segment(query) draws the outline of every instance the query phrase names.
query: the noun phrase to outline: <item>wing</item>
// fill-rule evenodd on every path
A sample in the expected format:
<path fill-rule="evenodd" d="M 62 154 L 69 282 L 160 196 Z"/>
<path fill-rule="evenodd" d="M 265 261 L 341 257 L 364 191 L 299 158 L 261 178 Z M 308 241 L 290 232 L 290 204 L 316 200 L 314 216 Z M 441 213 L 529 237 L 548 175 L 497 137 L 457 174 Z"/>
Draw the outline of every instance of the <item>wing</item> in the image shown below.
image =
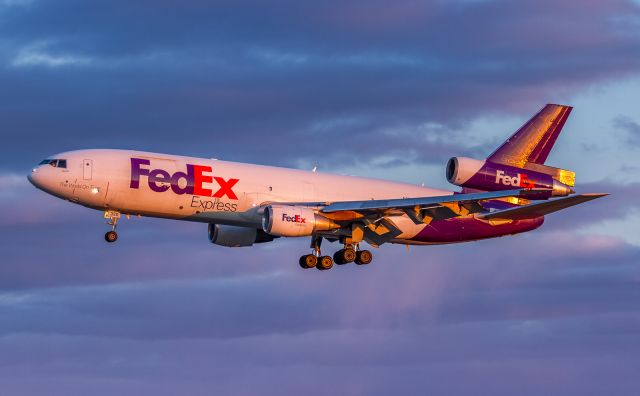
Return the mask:
<path fill-rule="evenodd" d="M 608 195 L 600 193 L 591 193 L 587 194 L 583 194 L 542 202 L 486 213 L 477 214 L 476 217 L 483 220 L 520 220 L 542 216 L 582 203 Z"/>
<path fill-rule="evenodd" d="M 442 206 L 446 204 L 457 203 L 461 204 L 476 203 L 483 200 L 506 198 L 513 197 L 526 198 L 533 195 L 544 189 L 515 189 L 502 191 L 477 193 L 457 194 L 453 194 L 442 196 L 411 198 L 377 200 L 355 201 L 346 201 L 331 203 L 321 209 L 321 213 L 332 213 L 344 211 L 377 211 L 389 209 L 400 209 L 420 207 L 421 209 Z"/>
<path fill-rule="evenodd" d="M 329 218 L 342 225 L 343 229 L 335 231 L 334 234 L 345 235 L 340 233 L 345 231 L 356 241 L 365 240 L 372 245 L 377 246 L 392 240 L 403 232 L 394 224 L 394 217 L 406 215 L 416 224 L 428 224 L 434 220 L 440 220 L 477 213 L 487 212 L 480 204 L 482 201 L 509 198 L 525 198 L 539 194 L 539 189 L 515 189 L 513 190 L 460 194 L 453 194 L 441 196 L 395 199 L 333 202 L 318 205 L 320 214 Z"/>

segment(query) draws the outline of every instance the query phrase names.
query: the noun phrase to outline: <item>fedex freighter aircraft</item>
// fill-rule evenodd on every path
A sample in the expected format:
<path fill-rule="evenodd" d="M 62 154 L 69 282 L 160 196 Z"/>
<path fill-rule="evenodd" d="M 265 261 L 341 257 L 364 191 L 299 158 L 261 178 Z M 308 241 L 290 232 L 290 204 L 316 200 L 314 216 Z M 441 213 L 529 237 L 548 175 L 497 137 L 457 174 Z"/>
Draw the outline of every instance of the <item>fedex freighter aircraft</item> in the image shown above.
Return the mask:
<path fill-rule="evenodd" d="M 363 248 L 363 241 L 375 247 L 388 243 L 411 245 L 438 244 L 471 241 L 526 232 L 540 227 L 548 214 L 607 194 L 573 194 L 575 173 L 544 164 L 572 108 L 567 106 L 548 104 L 485 160 L 457 157 L 451 158 L 445 168 L 448 182 L 463 188 L 461 192 L 446 191 L 378 179 L 328 174 L 317 172 L 128 150 L 84 150 L 61 153 L 44 160 L 28 176 L 29 181 L 43 191 L 71 202 L 102 211 L 111 228 L 105 235 L 106 242 L 116 242 L 116 226 L 122 214 L 147 216 L 207 223 L 209 241 L 217 245 L 237 247 L 269 242 L 279 237 L 310 237 L 312 253 L 301 256 L 299 263 L 302 268 L 330 269 L 333 265 L 353 262 L 362 265 L 372 262 L 372 252 Z M 339 242 L 342 247 L 332 257 L 321 253 L 321 241 Z"/>

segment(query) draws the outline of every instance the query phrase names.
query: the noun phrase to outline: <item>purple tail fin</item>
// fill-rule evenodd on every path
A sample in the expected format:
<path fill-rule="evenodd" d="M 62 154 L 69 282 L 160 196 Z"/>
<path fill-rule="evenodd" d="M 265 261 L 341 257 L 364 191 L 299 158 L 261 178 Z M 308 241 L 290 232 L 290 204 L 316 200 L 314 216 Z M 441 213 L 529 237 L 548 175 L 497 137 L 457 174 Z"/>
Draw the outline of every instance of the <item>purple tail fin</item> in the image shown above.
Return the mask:
<path fill-rule="evenodd" d="M 573 107 L 562 105 L 552 104 L 548 104 L 543 108 L 517 131 L 495 151 L 488 158 L 489 161 L 523 168 L 529 163 L 538 164 L 544 164 Z"/>

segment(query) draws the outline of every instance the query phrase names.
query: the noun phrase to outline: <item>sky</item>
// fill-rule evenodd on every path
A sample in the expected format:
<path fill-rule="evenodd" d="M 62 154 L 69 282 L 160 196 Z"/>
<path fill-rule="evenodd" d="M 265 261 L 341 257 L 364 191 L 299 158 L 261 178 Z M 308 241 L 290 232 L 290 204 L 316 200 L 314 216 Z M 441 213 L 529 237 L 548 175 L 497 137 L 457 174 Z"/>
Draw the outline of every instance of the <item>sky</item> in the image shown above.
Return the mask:
<path fill-rule="evenodd" d="M 348 394 L 565 395 L 635 394 L 640 387 L 640 169 L 640 2 L 628 0 L 416 0 L 234 1 L 0 0 L 0 395 L 212 395 Z M 453 155 L 483 158 L 547 102 L 576 106 L 547 163 L 576 171 L 578 192 L 608 192 L 612 195 L 548 217 L 542 228 L 527 234 L 465 244 L 422 247 L 382 246 L 369 267 L 349 265 L 322 272 L 300 270 L 296 259 L 307 251 L 308 239 L 279 240 L 250 248 L 225 248 L 207 243 L 206 225 L 145 218 L 122 221 L 117 244 L 105 244 L 102 214 L 61 201 L 33 188 L 25 179 L 32 166 L 55 152 L 86 148 L 120 148 L 152 151 L 377 177 L 452 189 L 443 176 L 446 160 Z"/>

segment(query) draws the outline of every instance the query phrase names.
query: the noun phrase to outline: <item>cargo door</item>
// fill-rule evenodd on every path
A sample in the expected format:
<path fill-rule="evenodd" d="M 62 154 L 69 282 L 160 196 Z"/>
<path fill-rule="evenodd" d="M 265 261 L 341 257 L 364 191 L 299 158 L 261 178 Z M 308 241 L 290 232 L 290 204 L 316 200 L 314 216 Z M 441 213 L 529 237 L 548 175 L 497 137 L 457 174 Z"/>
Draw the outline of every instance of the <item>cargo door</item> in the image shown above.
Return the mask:
<path fill-rule="evenodd" d="M 83 162 L 83 179 L 86 180 L 91 180 L 92 178 L 93 168 L 93 161 L 90 159 L 84 159 Z"/>

